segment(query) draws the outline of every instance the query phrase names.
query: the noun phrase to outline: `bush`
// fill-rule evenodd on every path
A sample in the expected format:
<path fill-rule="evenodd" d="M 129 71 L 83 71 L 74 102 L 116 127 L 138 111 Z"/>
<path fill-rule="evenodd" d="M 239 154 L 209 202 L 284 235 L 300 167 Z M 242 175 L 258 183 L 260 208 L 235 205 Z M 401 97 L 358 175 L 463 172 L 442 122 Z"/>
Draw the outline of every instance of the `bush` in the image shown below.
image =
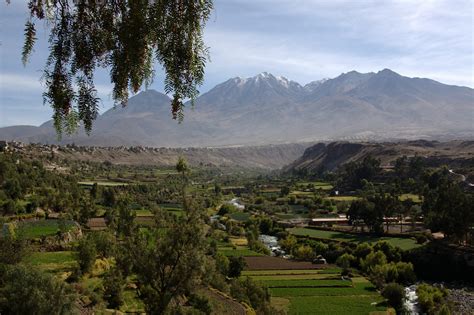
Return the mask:
<path fill-rule="evenodd" d="M 315 253 L 312 248 L 312 247 L 305 245 L 301 245 L 294 250 L 293 254 L 294 258 L 299 259 L 297 260 L 311 261 L 316 257 Z"/>
<path fill-rule="evenodd" d="M 233 205 L 228 203 L 224 203 L 220 208 L 217 214 L 222 216 L 229 213 L 233 213 L 237 211 L 236 207 Z"/>
<path fill-rule="evenodd" d="M 418 296 L 418 301 L 423 311 L 429 314 L 438 314 L 437 310 L 444 308 L 447 308 L 446 302 L 446 298 L 448 294 L 446 289 L 433 286 L 426 284 L 419 284 L 416 291 Z"/>
<path fill-rule="evenodd" d="M 377 265 L 383 265 L 387 263 L 387 259 L 384 253 L 380 251 L 375 251 L 377 252 L 373 252 L 368 255 L 367 255 L 365 259 L 361 260 L 361 267 L 365 272 L 370 273 L 370 271 Z"/>
<path fill-rule="evenodd" d="M 356 257 L 350 254 L 346 253 L 337 258 L 336 263 L 339 266 L 344 269 L 347 269 L 351 267 L 356 261 Z"/>
<path fill-rule="evenodd" d="M 390 284 L 386 285 L 382 291 L 382 296 L 387 299 L 389 305 L 396 309 L 398 311 L 402 309 L 404 300 L 405 298 L 405 291 L 404 287 L 399 284 L 395 283 L 388 283 Z"/>
<path fill-rule="evenodd" d="M 188 298 L 188 303 L 196 309 L 202 312 L 207 315 L 211 314 L 212 310 L 212 308 L 208 298 L 204 296 L 199 296 L 195 294 L 191 294 Z"/>
<path fill-rule="evenodd" d="M 0 314 L 68 314 L 73 312 L 73 303 L 75 299 L 69 286 L 50 275 L 21 265 L 17 265 L 12 267 L 8 267 L 0 272 Z"/>
<path fill-rule="evenodd" d="M 87 238 L 81 239 L 77 248 L 77 254 L 78 262 L 80 269 L 82 273 L 86 273 L 91 271 L 94 264 L 97 252 L 95 245 L 91 240 Z"/>
<path fill-rule="evenodd" d="M 236 278 L 240 277 L 241 273 L 241 271 L 245 268 L 246 264 L 244 259 L 240 256 L 236 257 L 230 257 L 229 262 L 229 267 L 228 276 L 232 278 Z"/>
<path fill-rule="evenodd" d="M 123 292 L 124 280 L 120 271 L 116 267 L 107 273 L 104 280 L 103 284 L 104 288 L 104 300 L 108 302 L 108 307 L 112 309 L 118 309 L 124 303 Z"/>

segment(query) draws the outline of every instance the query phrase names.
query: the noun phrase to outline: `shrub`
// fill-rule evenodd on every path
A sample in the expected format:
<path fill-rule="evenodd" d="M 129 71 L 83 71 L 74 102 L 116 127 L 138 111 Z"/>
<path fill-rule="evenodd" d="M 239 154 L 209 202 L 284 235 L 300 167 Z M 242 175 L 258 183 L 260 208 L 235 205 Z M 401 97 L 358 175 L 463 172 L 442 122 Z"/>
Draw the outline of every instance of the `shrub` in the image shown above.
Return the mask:
<path fill-rule="evenodd" d="M 81 239 L 77 248 L 77 254 L 78 262 L 80 269 L 82 273 L 90 272 L 94 264 L 97 252 L 95 245 L 92 241 L 87 238 Z"/>
<path fill-rule="evenodd" d="M 0 314 L 67 314 L 72 313 L 74 298 L 72 291 L 68 285 L 48 274 L 20 265 L 16 265 L 8 268 L 0 273 L 0 279 L 2 279 L 0 285 Z"/>
<path fill-rule="evenodd" d="M 367 255 L 365 259 L 361 260 L 361 267 L 365 272 L 370 273 L 375 266 L 378 265 L 383 265 L 387 263 L 387 259 L 384 253 L 380 251 L 375 251 L 377 252 L 373 252 L 368 255 Z"/>
<path fill-rule="evenodd" d="M 312 247 L 305 245 L 301 245 L 294 250 L 293 255 L 296 259 L 302 260 L 309 261 L 313 260 L 315 258 L 315 254 L 312 248 Z"/>
<path fill-rule="evenodd" d="M 418 301 L 423 311 L 429 314 L 436 314 L 438 309 L 440 309 L 444 307 L 447 308 L 446 301 L 446 297 L 448 293 L 446 289 L 433 286 L 426 284 L 419 284 L 416 291 L 418 296 Z"/>
<path fill-rule="evenodd" d="M 339 266 L 344 269 L 347 269 L 351 267 L 356 261 L 356 257 L 350 254 L 346 253 L 337 258 L 336 263 Z"/>
<path fill-rule="evenodd" d="M 229 262 L 229 267 L 228 276 L 233 278 L 237 278 L 240 277 L 241 273 L 241 272 L 244 268 L 246 264 L 244 259 L 240 256 L 236 257 L 230 257 Z"/>
<path fill-rule="evenodd" d="M 118 309 L 124 303 L 123 292 L 124 280 L 121 273 L 117 268 L 113 268 L 106 274 L 103 285 L 104 287 L 104 300 L 108 302 L 108 307 L 114 309 Z"/>
<path fill-rule="evenodd" d="M 405 291 L 404 287 L 399 284 L 395 283 L 388 283 L 390 284 L 386 285 L 382 291 L 382 296 L 387 299 L 389 305 L 396 309 L 397 311 L 402 309 L 404 300 L 405 298 Z"/>

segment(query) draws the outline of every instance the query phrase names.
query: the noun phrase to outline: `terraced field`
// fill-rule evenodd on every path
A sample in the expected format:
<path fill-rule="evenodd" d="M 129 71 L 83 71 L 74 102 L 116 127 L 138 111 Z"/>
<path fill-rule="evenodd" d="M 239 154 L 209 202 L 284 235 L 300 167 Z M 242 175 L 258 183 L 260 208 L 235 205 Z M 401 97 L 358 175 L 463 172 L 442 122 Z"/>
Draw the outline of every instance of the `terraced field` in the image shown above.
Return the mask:
<path fill-rule="evenodd" d="M 285 310 L 290 314 L 364 314 L 366 315 L 372 312 L 378 312 L 385 313 L 386 307 L 382 305 L 378 305 L 383 299 L 368 280 L 362 277 L 358 277 L 351 280 L 342 279 L 339 274 L 341 269 L 335 268 L 329 268 L 325 269 L 311 269 L 275 270 L 247 270 L 242 273 L 242 277 L 250 277 L 254 280 L 264 284 L 268 287 L 272 295 L 272 303 L 276 308 Z"/>
<path fill-rule="evenodd" d="M 258 253 L 247 248 L 249 247 L 245 246 L 238 246 L 234 247 L 226 246 L 222 246 L 218 247 L 218 252 L 228 257 L 237 256 L 250 257 L 259 256 L 263 256 L 263 254 Z"/>
<path fill-rule="evenodd" d="M 51 219 L 44 219 L 46 220 L 29 221 L 20 223 L 17 228 L 17 233 L 20 237 L 24 238 L 29 239 L 39 238 L 45 236 L 51 236 L 56 234 L 60 229 L 64 229 L 67 231 L 73 228 L 75 225 L 73 221 L 63 221 Z M 62 223 L 65 226 L 61 226 Z"/>
<path fill-rule="evenodd" d="M 365 242 L 374 243 L 380 240 L 385 240 L 392 244 L 392 245 L 397 246 L 404 250 L 408 250 L 421 246 L 415 242 L 417 241 L 411 238 L 391 237 L 381 237 L 366 235 L 361 235 L 346 233 L 335 231 L 319 230 L 315 229 L 303 228 L 293 228 L 288 230 L 292 234 L 298 236 L 306 236 L 319 239 L 325 239 L 337 241 L 342 242 L 357 242 L 355 243 Z"/>

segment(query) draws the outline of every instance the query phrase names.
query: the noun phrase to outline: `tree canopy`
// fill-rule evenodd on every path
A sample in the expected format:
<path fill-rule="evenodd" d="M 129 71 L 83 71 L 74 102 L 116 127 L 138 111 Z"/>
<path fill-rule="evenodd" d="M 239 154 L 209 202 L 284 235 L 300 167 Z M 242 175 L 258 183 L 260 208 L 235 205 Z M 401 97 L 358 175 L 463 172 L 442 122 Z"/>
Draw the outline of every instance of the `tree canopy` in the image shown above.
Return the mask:
<path fill-rule="evenodd" d="M 50 31 L 49 42 L 49 56 L 46 62 L 43 78 L 46 87 L 43 96 L 44 102 L 51 105 L 54 111 L 53 116 L 55 128 L 60 136 L 63 131 L 70 133 L 76 129 L 79 123 L 83 123 L 86 131 L 90 132 L 94 120 L 98 115 L 99 100 L 94 82 L 94 73 L 97 68 L 110 68 L 110 77 L 113 88 L 112 96 L 116 104 L 126 105 L 130 89 L 134 94 L 143 86 L 147 87 L 152 81 L 154 76 L 154 60 L 163 67 L 165 74 L 165 93 L 173 93 L 171 108 L 173 118 L 181 121 L 183 117 L 184 102 L 187 98 L 193 100 L 198 94 L 197 86 L 203 82 L 205 64 L 208 59 L 208 48 L 203 44 L 202 31 L 212 9 L 212 0 L 106 0 L 98 1 L 78 0 L 74 1 L 66 0 L 30 0 L 27 5 L 30 15 L 25 26 L 25 40 L 23 48 L 22 59 L 25 64 L 33 50 L 36 39 L 36 24 L 43 20 Z"/>

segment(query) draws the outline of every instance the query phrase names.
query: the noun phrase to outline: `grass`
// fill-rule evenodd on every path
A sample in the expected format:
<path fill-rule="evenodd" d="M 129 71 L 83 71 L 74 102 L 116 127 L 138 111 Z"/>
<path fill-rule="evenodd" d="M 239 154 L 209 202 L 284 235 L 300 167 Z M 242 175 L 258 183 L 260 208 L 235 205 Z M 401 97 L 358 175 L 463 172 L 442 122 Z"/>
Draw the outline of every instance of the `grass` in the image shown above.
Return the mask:
<path fill-rule="evenodd" d="M 42 220 L 26 222 L 19 224 L 17 230 L 17 234 L 24 238 L 28 239 L 39 238 L 43 236 L 51 236 L 56 234 L 60 228 L 60 220 L 51 220 L 45 219 L 47 220 Z M 66 224 L 65 229 L 70 230 L 74 225 L 72 221 L 66 221 L 65 224 Z"/>
<path fill-rule="evenodd" d="M 242 237 L 240 238 L 231 238 L 229 239 L 232 244 L 236 246 L 246 246 L 248 245 L 248 241 L 247 238 Z"/>
<path fill-rule="evenodd" d="M 79 185 L 90 186 L 94 185 L 96 182 L 98 186 L 107 186 L 111 187 L 120 186 L 126 186 L 129 184 L 127 183 L 120 182 L 106 181 L 82 181 L 78 182 Z"/>
<path fill-rule="evenodd" d="M 172 203 L 162 203 L 164 204 L 159 204 L 159 207 L 165 210 L 172 211 L 181 211 L 182 209 L 182 204 Z"/>
<path fill-rule="evenodd" d="M 302 287 L 274 288 L 270 288 L 272 296 L 283 297 L 308 296 L 346 296 L 348 295 L 353 296 L 357 295 L 368 296 L 379 296 L 378 292 L 375 289 L 370 283 L 363 283 L 359 284 L 354 284 L 354 287 Z"/>
<path fill-rule="evenodd" d="M 404 201 L 410 199 L 414 202 L 417 203 L 421 203 L 422 201 L 422 200 L 419 195 L 407 193 L 408 194 L 403 194 L 399 196 L 399 200 L 402 201 Z"/>
<path fill-rule="evenodd" d="M 285 213 L 277 213 L 276 216 L 280 219 L 287 220 L 292 219 L 307 218 L 308 216 L 307 214 L 303 214 Z"/>
<path fill-rule="evenodd" d="M 323 199 L 329 200 L 336 201 L 353 201 L 361 199 L 359 198 L 361 197 L 353 196 L 330 196 Z"/>
<path fill-rule="evenodd" d="M 137 297 L 137 294 L 135 290 L 124 290 L 123 294 L 123 298 L 124 302 L 120 309 L 122 312 L 135 313 L 142 313 L 144 310 L 144 305 L 142 301 Z"/>
<path fill-rule="evenodd" d="M 247 256 L 251 257 L 252 256 L 264 256 L 263 254 L 259 253 L 258 253 L 247 248 L 242 248 L 236 247 L 238 248 L 234 249 L 230 247 L 220 247 L 219 249 L 218 247 L 218 252 L 228 257 L 243 256 L 243 257 Z"/>
<path fill-rule="evenodd" d="M 250 219 L 251 214 L 244 212 L 236 212 L 229 215 L 230 218 L 236 220 L 236 221 L 240 221 L 244 222 Z"/>
<path fill-rule="evenodd" d="M 345 280 L 327 279 L 292 279 L 270 280 L 265 280 L 257 279 L 270 288 L 308 288 L 331 287 L 351 287 L 353 282 Z M 256 278 L 253 279 L 257 280 Z"/>
<path fill-rule="evenodd" d="M 340 268 L 328 268 L 324 269 L 310 269 L 298 270 L 296 269 L 290 270 L 246 270 L 242 271 L 242 275 L 247 276 L 266 276 L 289 275 L 303 275 L 334 274 L 340 274 L 341 270 Z"/>
<path fill-rule="evenodd" d="M 374 311 L 384 311 L 385 307 L 375 305 L 372 303 L 379 303 L 382 299 L 376 296 L 299 296 L 299 297 L 290 297 L 290 305 L 288 314 L 339 314 L 344 315 L 348 314 L 355 315 L 366 315 Z"/>
<path fill-rule="evenodd" d="M 420 246 L 415 240 L 410 238 L 390 237 L 386 236 L 382 237 L 373 236 L 369 235 L 361 235 L 346 233 L 335 231 L 318 230 L 314 229 L 302 228 L 293 228 L 288 230 L 291 234 L 299 236 L 308 236 L 313 238 L 324 239 L 332 240 L 342 242 L 352 242 L 359 243 L 363 242 L 374 243 L 381 240 L 385 240 L 392 244 L 392 245 L 400 247 L 403 250 L 409 250 Z"/>
<path fill-rule="evenodd" d="M 137 217 L 142 217 L 153 216 L 152 212 L 149 210 L 144 209 L 140 209 L 138 210 L 134 210 L 135 213 Z"/>
<path fill-rule="evenodd" d="M 308 274 L 288 274 L 266 275 L 252 275 L 251 277 L 255 280 L 259 281 L 274 280 L 296 280 L 300 279 L 309 280 L 338 280 L 341 278 L 339 274 L 330 275 L 322 273 L 312 273 Z"/>
<path fill-rule="evenodd" d="M 27 257 L 25 258 L 25 262 L 33 266 L 36 266 L 45 271 L 52 272 L 59 272 L 71 270 L 75 267 L 77 263 L 75 257 L 75 253 L 71 251 L 58 251 L 56 252 L 36 252 L 32 253 Z"/>
<path fill-rule="evenodd" d="M 334 189 L 333 188 L 333 187 L 330 183 L 324 182 L 320 182 L 317 181 L 313 182 L 303 182 L 297 183 L 297 187 L 305 189 L 309 186 L 307 185 L 313 185 L 315 189 L 328 190 Z"/>

